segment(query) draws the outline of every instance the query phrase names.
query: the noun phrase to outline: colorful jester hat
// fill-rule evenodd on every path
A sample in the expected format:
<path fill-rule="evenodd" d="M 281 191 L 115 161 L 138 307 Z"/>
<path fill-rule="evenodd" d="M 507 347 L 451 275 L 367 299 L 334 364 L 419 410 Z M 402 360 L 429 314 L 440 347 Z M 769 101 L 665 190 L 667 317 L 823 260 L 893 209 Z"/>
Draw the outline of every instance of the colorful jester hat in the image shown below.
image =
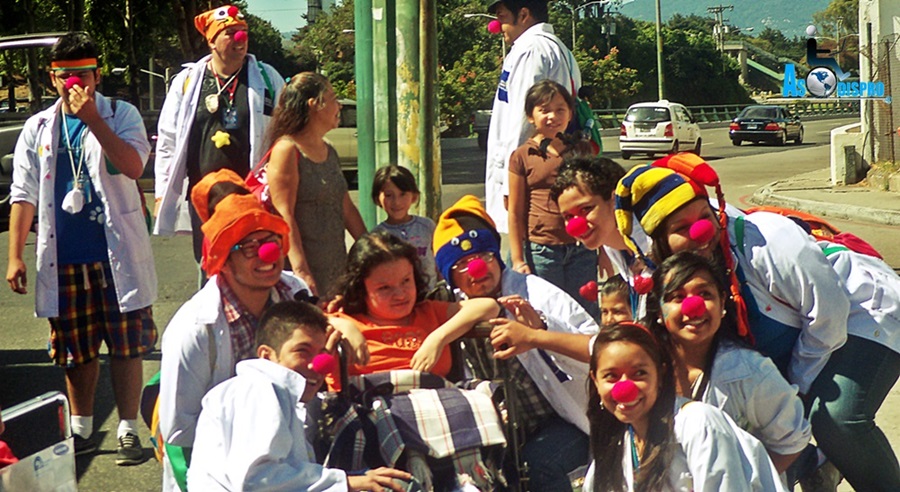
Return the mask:
<path fill-rule="evenodd" d="M 448 283 L 453 287 L 451 268 L 457 261 L 471 254 L 481 252 L 492 252 L 496 260 L 504 268 L 500 253 L 500 238 L 493 221 L 487 213 L 478 198 L 472 195 L 466 195 L 461 198 L 453 205 L 444 211 L 437 222 L 433 238 L 433 249 L 435 253 L 435 260 L 439 270 Z"/>

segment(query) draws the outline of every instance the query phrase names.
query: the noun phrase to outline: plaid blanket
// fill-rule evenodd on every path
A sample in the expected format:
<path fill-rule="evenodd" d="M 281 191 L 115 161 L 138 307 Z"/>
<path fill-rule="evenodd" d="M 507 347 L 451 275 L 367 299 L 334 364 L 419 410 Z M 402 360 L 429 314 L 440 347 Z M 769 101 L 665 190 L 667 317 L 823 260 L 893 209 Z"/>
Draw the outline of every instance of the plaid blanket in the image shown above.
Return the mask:
<path fill-rule="evenodd" d="M 439 376 L 407 370 L 352 377 L 346 393 L 349 398 L 341 398 L 336 408 L 340 416 L 335 423 L 335 439 L 324 465 L 354 471 L 381 465 L 396 466 L 401 454 L 408 449 L 436 458 L 451 457 L 461 452 L 496 445 L 506 445 L 501 422 L 489 395 L 484 392 L 458 389 Z"/>

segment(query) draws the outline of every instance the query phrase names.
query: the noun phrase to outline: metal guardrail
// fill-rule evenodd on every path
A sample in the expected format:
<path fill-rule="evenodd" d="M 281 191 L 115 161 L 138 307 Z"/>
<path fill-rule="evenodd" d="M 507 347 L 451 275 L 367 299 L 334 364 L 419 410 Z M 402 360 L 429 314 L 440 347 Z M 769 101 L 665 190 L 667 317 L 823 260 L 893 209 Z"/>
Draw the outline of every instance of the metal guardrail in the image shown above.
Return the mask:
<path fill-rule="evenodd" d="M 788 102 L 781 101 L 769 103 L 785 107 L 800 118 L 809 117 L 837 116 L 846 115 L 858 115 L 860 111 L 860 101 L 851 101 L 829 100 L 818 101 L 809 99 L 800 99 Z M 698 123 L 707 123 L 732 121 L 748 104 L 739 105 L 722 105 L 688 106 L 687 108 L 694 117 Z M 595 117 L 602 129 L 618 128 L 623 120 L 627 109 L 602 109 L 594 111 Z"/>

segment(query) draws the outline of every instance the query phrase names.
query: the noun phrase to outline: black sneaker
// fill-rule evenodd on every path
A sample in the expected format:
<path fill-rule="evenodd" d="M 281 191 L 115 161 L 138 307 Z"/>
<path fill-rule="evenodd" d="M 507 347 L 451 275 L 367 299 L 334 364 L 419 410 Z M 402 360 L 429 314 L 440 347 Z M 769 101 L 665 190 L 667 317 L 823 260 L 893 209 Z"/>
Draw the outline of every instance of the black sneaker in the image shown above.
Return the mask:
<path fill-rule="evenodd" d="M 118 438 L 118 442 L 116 464 L 122 466 L 136 465 L 142 463 L 144 453 L 138 436 L 127 432 L 126 434 Z"/>
<path fill-rule="evenodd" d="M 84 438 L 78 434 L 74 434 L 74 440 L 75 456 L 87 455 L 95 453 L 98 448 L 98 445 L 94 437 Z"/>

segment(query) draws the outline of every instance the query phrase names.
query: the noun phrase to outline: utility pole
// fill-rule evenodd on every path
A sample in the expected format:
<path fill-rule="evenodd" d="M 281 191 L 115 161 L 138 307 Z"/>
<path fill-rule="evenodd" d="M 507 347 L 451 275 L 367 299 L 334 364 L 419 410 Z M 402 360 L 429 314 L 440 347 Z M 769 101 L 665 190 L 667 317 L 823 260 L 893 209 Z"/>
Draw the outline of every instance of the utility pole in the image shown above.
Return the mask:
<path fill-rule="evenodd" d="M 724 51 L 724 35 L 725 33 L 724 28 L 723 11 L 733 11 L 734 9 L 733 5 L 724 6 L 720 4 L 721 5 L 708 7 L 707 12 L 715 15 L 716 19 L 716 23 L 714 29 L 714 34 L 717 46 L 720 51 Z"/>
<path fill-rule="evenodd" d="M 660 0 L 656 0 L 655 8 L 656 12 L 656 25 L 657 51 L 658 92 L 659 101 L 665 99 L 664 83 L 663 60 L 663 42 L 661 32 L 661 11 Z"/>

